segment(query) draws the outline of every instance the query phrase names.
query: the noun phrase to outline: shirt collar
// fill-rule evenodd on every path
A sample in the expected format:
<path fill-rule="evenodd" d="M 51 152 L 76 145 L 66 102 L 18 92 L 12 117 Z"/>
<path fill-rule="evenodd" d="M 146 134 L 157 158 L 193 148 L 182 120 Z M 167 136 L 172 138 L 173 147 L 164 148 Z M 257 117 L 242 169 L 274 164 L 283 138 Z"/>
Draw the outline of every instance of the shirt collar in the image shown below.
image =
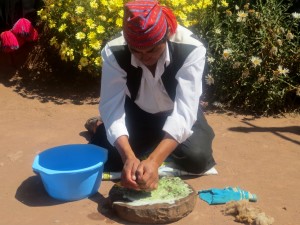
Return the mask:
<path fill-rule="evenodd" d="M 169 50 L 168 43 L 167 41 L 166 47 L 164 51 L 159 60 L 159 61 L 163 60 L 165 65 L 168 66 L 170 63 L 170 55 Z M 141 67 L 142 63 L 132 54 L 131 55 L 131 62 L 132 66 L 137 67 Z"/>

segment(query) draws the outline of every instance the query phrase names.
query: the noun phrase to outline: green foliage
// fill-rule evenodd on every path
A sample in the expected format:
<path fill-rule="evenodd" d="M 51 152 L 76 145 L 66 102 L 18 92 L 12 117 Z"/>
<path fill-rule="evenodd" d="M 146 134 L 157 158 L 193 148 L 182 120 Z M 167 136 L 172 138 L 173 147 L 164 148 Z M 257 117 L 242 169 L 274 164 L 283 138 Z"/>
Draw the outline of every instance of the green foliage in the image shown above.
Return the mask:
<path fill-rule="evenodd" d="M 253 5 L 249 4 L 250 1 L 241 1 L 230 1 L 228 6 L 224 5 L 222 7 L 221 1 L 213 1 L 213 5 L 205 10 L 201 15 L 198 26 L 196 28 L 199 33 L 208 42 L 209 48 L 208 62 L 209 64 L 209 75 L 205 78 L 209 88 L 213 88 L 213 96 L 209 96 L 211 101 L 218 101 L 229 107 L 264 114 L 276 113 L 285 111 L 289 107 L 298 107 L 292 102 L 298 101 L 299 107 L 300 87 L 300 51 L 299 14 L 295 13 L 286 13 L 288 6 L 276 0 L 267 0 L 263 2 L 259 0 Z"/>
<path fill-rule="evenodd" d="M 288 5 L 284 4 L 277 0 L 258 0 L 254 1 L 236 0 L 161 0 L 160 3 L 171 8 L 177 17 L 179 23 L 194 30 L 200 37 L 208 43 L 208 63 L 209 73 L 204 78 L 208 86 L 207 93 L 207 99 L 212 102 L 220 102 L 223 106 L 259 113 L 267 114 L 281 112 L 299 106 L 300 99 L 300 53 L 299 14 L 293 14 L 287 13 Z M 51 35 L 50 45 L 56 49 L 62 60 L 73 63 L 79 70 L 83 70 L 95 75 L 101 75 L 101 59 L 99 53 L 105 43 L 122 29 L 123 5 L 126 0 L 44 0 L 45 6 L 38 13 L 41 19 L 45 24 L 45 32 Z"/>
<path fill-rule="evenodd" d="M 52 37 L 49 44 L 55 48 L 63 61 L 72 62 L 80 70 L 84 70 L 95 74 L 100 75 L 101 60 L 99 52 L 107 40 L 121 30 L 123 11 L 119 9 L 123 7 L 123 0 L 114 0 L 112 5 L 110 0 L 90 0 L 86 1 L 78 0 L 44 0 L 45 6 L 38 13 L 42 21 L 45 21 L 45 32 L 49 33 Z"/>
<path fill-rule="evenodd" d="M 45 31 L 51 35 L 50 45 L 55 47 L 63 61 L 72 62 L 80 70 L 84 70 L 96 75 L 100 75 L 101 64 L 100 51 L 107 41 L 117 34 L 121 30 L 123 21 L 123 4 L 129 0 L 117 0 L 44 0 L 45 6 L 37 13 L 45 24 Z M 211 4 L 211 0 L 161 0 L 160 3 L 172 8 L 178 19 L 184 26 L 190 26 L 196 23 L 199 11 Z"/>

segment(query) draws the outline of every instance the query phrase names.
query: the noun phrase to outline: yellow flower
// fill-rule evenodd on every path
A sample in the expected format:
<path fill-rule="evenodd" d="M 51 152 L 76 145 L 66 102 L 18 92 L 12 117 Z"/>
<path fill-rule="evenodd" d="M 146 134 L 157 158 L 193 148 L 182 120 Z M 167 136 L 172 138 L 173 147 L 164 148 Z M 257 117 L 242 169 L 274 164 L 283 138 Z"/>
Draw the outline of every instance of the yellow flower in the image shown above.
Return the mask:
<path fill-rule="evenodd" d="M 69 59 L 70 57 L 70 61 L 72 61 L 76 58 L 75 57 L 72 53 L 72 55 L 70 55 Z"/>
<path fill-rule="evenodd" d="M 117 18 L 116 20 L 116 24 L 118 27 L 122 27 L 123 25 L 123 19 L 121 18 Z"/>
<path fill-rule="evenodd" d="M 254 67 L 259 66 L 260 65 L 262 61 L 259 57 L 253 56 L 251 58 L 251 62 L 252 62 Z"/>
<path fill-rule="evenodd" d="M 210 0 L 206 0 L 202 1 L 198 1 L 196 4 L 197 8 L 202 9 L 206 8 L 211 5 L 212 5 L 212 1 Z"/>
<path fill-rule="evenodd" d="M 286 75 L 289 73 L 289 69 L 285 68 L 284 68 L 280 65 L 279 65 L 277 70 L 279 74 Z"/>
<path fill-rule="evenodd" d="M 59 32 L 63 32 L 67 27 L 67 25 L 66 24 L 62 24 L 59 28 L 58 30 Z"/>
<path fill-rule="evenodd" d="M 172 5 L 176 7 L 179 6 L 180 2 L 180 0 L 173 0 L 172 3 Z"/>
<path fill-rule="evenodd" d="M 75 10 L 76 14 L 80 15 L 81 14 L 85 11 L 85 8 L 81 6 L 77 6 Z"/>
<path fill-rule="evenodd" d="M 232 16 L 232 12 L 230 10 L 226 10 L 226 15 L 228 16 Z"/>
<path fill-rule="evenodd" d="M 56 25 L 55 21 L 51 20 L 49 20 L 49 26 L 48 24 L 49 28 L 53 28 L 57 26 Z"/>
<path fill-rule="evenodd" d="M 96 26 L 93 20 L 92 19 L 88 19 L 86 20 L 86 24 L 90 29 L 94 29 Z"/>
<path fill-rule="evenodd" d="M 69 12 L 64 12 L 61 17 L 62 20 L 63 18 L 63 20 L 67 18 L 69 16 Z"/>
<path fill-rule="evenodd" d="M 123 6 L 123 0 L 114 0 L 114 4 L 116 8 L 122 8 Z"/>
<path fill-rule="evenodd" d="M 74 53 L 73 55 L 74 50 L 69 48 L 67 48 L 66 51 L 66 56 L 68 56 L 71 62 L 72 61 L 74 60 Z"/>
<path fill-rule="evenodd" d="M 229 4 L 225 1 L 227 0 L 221 0 L 221 5 L 224 7 L 228 7 Z"/>
<path fill-rule="evenodd" d="M 76 39 L 81 40 L 85 38 L 86 37 L 85 33 L 81 32 L 77 32 L 79 33 L 76 33 Z"/>
<path fill-rule="evenodd" d="M 100 43 L 102 42 L 95 39 L 93 40 L 91 40 L 89 46 L 96 50 L 100 50 L 101 46 L 102 43 Z"/>
<path fill-rule="evenodd" d="M 67 46 L 65 42 L 62 42 L 60 49 L 60 53 L 64 55 L 66 53 L 67 47 Z"/>
<path fill-rule="evenodd" d="M 95 58 L 94 62 L 96 66 L 101 66 L 102 61 L 101 58 L 102 57 L 99 57 Z"/>
<path fill-rule="evenodd" d="M 279 46 L 283 46 L 281 45 L 283 44 L 281 39 L 277 39 L 277 43 Z"/>
<path fill-rule="evenodd" d="M 206 84 L 210 86 L 214 84 L 214 79 L 212 75 L 208 74 L 205 78 Z"/>
<path fill-rule="evenodd" d="M 207 60 L 209 63 L 212 63 L 216 60 L 212 57 L 208 57 Z"/>
<path fill-rule="evenodd" d="M 300 13 L 294 12 L 293 14 L 292 12 L 292 17 L 295 19 L 300 19 Z"/>
<path fill-rule="evenodd" d="M 226 60 L 229 58 L 232 52 L 232 50 L 230 49 L 224 49 L 223 54 L 223 58 Z"/>
<path fill-rule="evenodd" d="M 47 20 L 47 16 L 45 11 L 43 10 L 45 9 L 40 9 L 42 10 L 37 11 L 37 15 L 41 17 L 42 20 Z"/>
<path fill-rule="evenodd" d="M 187 5 L 189 6 L 185 6 L 183 9 L 184 12 L 190 13 L 194 10 L 194 6 L 192 5 Z"/>
<path fill-rule="evenodd" d="M 55 36 L 51 38 L 50 41 L 50 46 L 56 45 L 57 43 L 57 38 Z"/>
<path fill-rule="evenodd" d="M 100 20 L 105 21 L 108 19 L 103 15 L 100 15 L 98 16 Z"/>
<path fill-rule="evenodd" d="M 100 0 L 101 4 L 104 6 L 108 6 L 108 0 Z"/>
<path fill-rule="evenodd" d="M 245 12 L 241 10 L 242 11 L 240 11 L 236 14 L 238 15 L 237 22 L 245 22 L 248 15 L 248 13 L 245 13 Z"/>
<path fill-rule="evenodd" d="M 40 16 L 45 12 L 43 11 L 45 10 L 41 9 L 37 11 L 37 15 Z"/>
<path fill-rule="evenodd" d="M 180 11 L 176 11 L 176 13 L 180 18 L 183 22 L 184 21 L 188 18 L 187 17 L 184 13 Z"/>
<path fill-rule="evenodd" d="M 88 39 L 92 40 L 96 38 L 96 33 L 95 32 L 92 32 L 88 33 L 87 37 L 88 35 Z"/>
<path fill-rule="evenodd" d="M 124 10 L 120 10 L 118 13 L 118 16 L 122 18 L 123 18 L 124 14 Z"/>
<path fill-rule="evenodd" d="M 96 9 L 98 8 L 98 2 L 97 4 L 95 0 L 91 1 L 90 4 L 91 8 Z"/>
<path fill-rule="evenodd" d="M 190 21 L 186 20 L 184 20 L 183 23 L 184 26 L 188 28 L 189 27 L 192 25 Z"/>
<path fill-rule="evenodd" d="M 295 37 L 294 36 L 289 30 L 288 33 L 286 35 L 286 39 L 290 41 L 291 40 Z"/>
<path fill-rule="evenodd" d="M 217 28 L 214 30 L 215 35 L 216 34 L 221 34 L 221 29 Z"/>
<path fill-rule="evenodd" d="M 96 30 L 97 32 L 97 33 L 101 34 L 105 32 L 105 28 L 101 25 L 99 25 Z"/>
<path fill-rule="evenodd" d="M 89 48 L 84 48 L 83 51 L 83 56 L 88 57 L 92 55 L 93 51 Z"/>
<path fill-rule="evenodd" d="M 79 62 L 82 67 L 86 67 L 89 63 L 88 59 L 86 57 L 82 57 Z"/>

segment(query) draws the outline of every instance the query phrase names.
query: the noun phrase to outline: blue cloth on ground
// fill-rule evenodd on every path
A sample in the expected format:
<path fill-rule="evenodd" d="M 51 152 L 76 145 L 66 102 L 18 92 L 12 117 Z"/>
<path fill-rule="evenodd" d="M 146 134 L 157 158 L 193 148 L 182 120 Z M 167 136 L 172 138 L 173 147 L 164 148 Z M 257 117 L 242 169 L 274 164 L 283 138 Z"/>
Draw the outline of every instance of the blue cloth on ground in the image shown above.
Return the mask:
<path fill-rule="evenodd" d="M 238 187 L 227 187 L 223 189 L 211 188 L 213 189 L 202 190 L 198 192 L 199 197 L 206 202 L 211 205 L 218 204 L 224 204 L 230 201 L 236 201 L 244 199 L 248 199 L 250 201 L 255 202 L 257 201 L 257 197 L 255 194 L 251 194 L 250 192 L 243 190 Z"/>

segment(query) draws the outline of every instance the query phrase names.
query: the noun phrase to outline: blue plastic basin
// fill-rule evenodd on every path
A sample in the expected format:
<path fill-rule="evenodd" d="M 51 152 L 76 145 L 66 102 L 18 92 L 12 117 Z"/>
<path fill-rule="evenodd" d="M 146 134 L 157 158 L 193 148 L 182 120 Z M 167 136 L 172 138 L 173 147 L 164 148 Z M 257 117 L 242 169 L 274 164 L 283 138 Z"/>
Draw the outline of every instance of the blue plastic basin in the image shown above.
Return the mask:
<path fill-rule="evenodd" d="M 90 144 L 71 144 L 69 145 L 64 145 L 51 148 L 44 151 L 36 156 L 32 165 L 33 171 L 40 175 L 45 188 L 48 194 L 53 198 L 65 201 L 73 201 L 89 197 L 97 192 L 101 184 L 103 168 L 107 158 L 107 150 L 98 146 Z"/>

